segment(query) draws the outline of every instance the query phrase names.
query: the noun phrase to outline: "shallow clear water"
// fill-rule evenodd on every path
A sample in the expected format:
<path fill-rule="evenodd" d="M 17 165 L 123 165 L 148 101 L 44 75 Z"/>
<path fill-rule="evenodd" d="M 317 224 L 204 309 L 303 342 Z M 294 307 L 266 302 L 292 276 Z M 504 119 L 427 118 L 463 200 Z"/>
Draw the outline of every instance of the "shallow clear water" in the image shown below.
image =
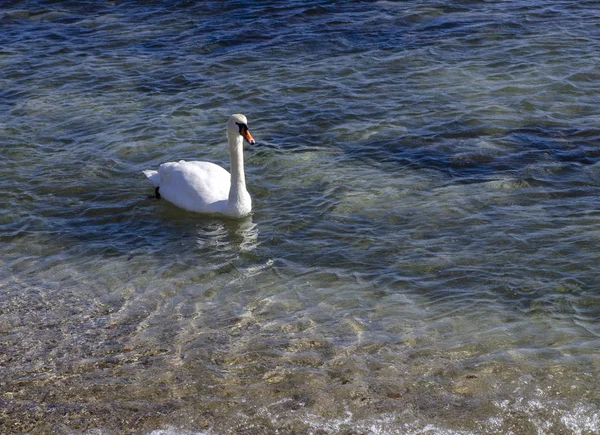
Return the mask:
<path fill-rule="evenodd" d="M 342 2 L 90 2 L 30 1 L 3 3 L 0 9 L 0 363 L 0 433 L 461 433 L 596 433 L 600 431 L 600 250 L 600 129 L 597 124 L 600 83 L 597 67 L 600 44 L 600 10 L 595 2 L 468 1 Z M 255 207 L 252 217 L 239 221 L 202 217 L 156 200 L 142 172 L 168 160 L 201 159 L 228 165 L 224 125 L 230 113 L 245 113 L 258 144 L 246 150 L 246 176 Z"/>

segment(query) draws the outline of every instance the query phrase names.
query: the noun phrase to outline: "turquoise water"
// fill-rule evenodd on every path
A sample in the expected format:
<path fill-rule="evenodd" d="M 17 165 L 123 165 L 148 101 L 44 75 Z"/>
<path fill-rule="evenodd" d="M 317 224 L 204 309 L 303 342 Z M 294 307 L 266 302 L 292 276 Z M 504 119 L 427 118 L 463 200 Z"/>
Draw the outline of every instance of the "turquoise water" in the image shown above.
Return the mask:
<path fill-rule="evenodd" d="M 346 2 L 68 2 L 31 0 L 0 5 L 0 303 L 0 433 L 299 433 L 588 434 L 600 432 L 600 272 L 600 219 L 599 82 L 600 11 L 595 2 L 466 1 Z M 239 221 L 202 217 L 153 198 L 153 189 L 140 171 L 179 159 L 208 160 L 229 167 L 224 125 L 231 113 L 245 113 L 257 144 L 245 150 L 247 184 L 255 205 L 253 216 Z"/>

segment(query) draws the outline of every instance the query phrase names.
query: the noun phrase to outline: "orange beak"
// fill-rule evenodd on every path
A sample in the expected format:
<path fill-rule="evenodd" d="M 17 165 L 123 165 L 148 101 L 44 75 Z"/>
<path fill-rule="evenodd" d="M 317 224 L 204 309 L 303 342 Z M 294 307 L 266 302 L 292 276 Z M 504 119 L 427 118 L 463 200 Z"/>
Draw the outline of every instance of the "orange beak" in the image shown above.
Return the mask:
<path fill-rule="evenodd" d="M 252 136 L 248 129 L 244 129 L 241 133 L 241 134 L 246 141 L 250 144 L 252 145 L 255 144 L 255 141 Z"/>

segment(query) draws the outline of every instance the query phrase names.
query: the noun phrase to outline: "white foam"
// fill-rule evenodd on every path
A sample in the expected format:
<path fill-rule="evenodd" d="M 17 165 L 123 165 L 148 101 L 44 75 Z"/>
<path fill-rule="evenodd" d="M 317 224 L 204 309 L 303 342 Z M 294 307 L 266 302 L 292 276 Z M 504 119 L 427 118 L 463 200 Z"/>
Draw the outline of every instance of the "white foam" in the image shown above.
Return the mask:
<path fill-rule="evenodd" d="M 564 428 L 558 427 L 552 422 L 540 419 L 540 412 L 544 411 L 557 417 L 560 422 L 570 431 L 576 435 L 591 433 L 600 433 L 600 411 L 597 409 L 585 404 L 579 404 L 570 409 L 561 408 L 560 403 L 548 402 L 543 402 L 538 399 L 524 400 L 522 397 L 512 402 L 505 400 L 501 402 L 496 402 L 495 405 L 502 410 L 502 414 L 508 415 L 514 412 L 522 413 L 528 416 L 528 420 L 536 427 L 538 434 L 543 434 L 559 432 Z M 488 430 L 500 428 L 504 422 L 504 418 L 501 416 L 490 418 L 483 426 Z"/>
<path fill-rule="evenodd" d="M 592 409 L 588 406 L 581 405 L 576 407 L 568 412 L 563 411 L 560 419 L 565 426 L 575 434 L 590 433 L 600 433 L 600 414 L 596 408 L 596 410 Z"/>
<path fill-rule="evenodd" d="M 206 431 L 199 432 L 193 431 L 189 431 L 178 429 L 172 427 L 168 427 L 163 429 L 158 429 L 151 432 L 147 435 L 211 435 L 211 432 L 204 432 Z"/>
<path fill-rule="evenodd" d="M 392 435 L 396 434 L 409 435 L 424 434 L 447 435 L 474 435 L 480 433 L 498 433 L 506 423 L 506 417 L 515 412 L 527 415 L 529 421 L 540 435 L 559 432 L 565 428 L 555 427 L 558 420 L 574 435 L 593 433 L 600 433 L 600 414 L 598 409 L 582 404 L 578 405 L 572 409 L 560 409 L 558 403 L 547 403 L 537 399 L 527 400 L 520 398 L 513 401 L 505 400 L 495 403 L 501 414 L 480 422 L 479 428 L 476 432 L 464 430 L 451 429 L 424 422 L 419 419 L 411 422 L 404 422 L 401 415 L 394 413 L 384 413 L 372 418 L 358 419 L 347 408 L 344 416 L 337 418 L 328 418 L 309 413 L 303 415 L 296 415 L 306 427 L 308 434 L 319 433 L 338 433 L 348 429 L 372 435 Z M 147 432 L 147 435 L 216 435 L 214 431 L 198 431 L 181 429 L 171 426 Z M 257 412 L 276 424 L 285 417 L 272 413 L 268 408 L 262 408 Z M 559 419 L 553 421 L 540 419 L 540 411 L 548 411 Z M 104 435 L 103 430 L 95 429 L 85 433 L 89 435 Z"/>

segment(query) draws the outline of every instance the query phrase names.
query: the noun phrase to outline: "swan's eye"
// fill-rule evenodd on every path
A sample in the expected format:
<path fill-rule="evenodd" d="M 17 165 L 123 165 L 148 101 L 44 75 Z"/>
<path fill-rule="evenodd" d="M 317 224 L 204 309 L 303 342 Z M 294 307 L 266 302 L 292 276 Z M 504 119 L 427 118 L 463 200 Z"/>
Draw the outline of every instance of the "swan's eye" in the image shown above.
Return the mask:
<path fill-rule="evenodd" d="M 246 124 L 242 123 L 238 123 L 236 122 L 239 128 L 239 131 L 240 135 L 244 136 L 247 132 L 248 131 L 248 127 Z"/>

